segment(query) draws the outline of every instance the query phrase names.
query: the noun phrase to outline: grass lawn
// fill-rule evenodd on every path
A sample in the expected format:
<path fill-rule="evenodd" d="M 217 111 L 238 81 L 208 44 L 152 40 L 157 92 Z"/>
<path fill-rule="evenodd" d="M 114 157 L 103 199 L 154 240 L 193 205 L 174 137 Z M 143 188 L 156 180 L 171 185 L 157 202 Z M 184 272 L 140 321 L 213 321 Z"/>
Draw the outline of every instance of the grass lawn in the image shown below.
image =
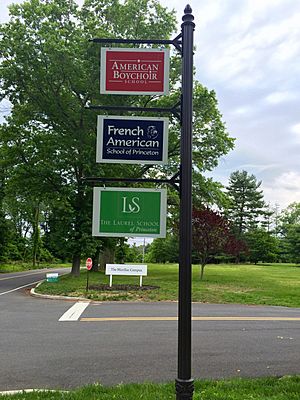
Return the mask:
<path fill-rule="evenodd" d="M 300 307 L 300 268 L 289 264 L 270 264 L 252 265 L 220 264 L 206 266 L 203 282 L 199 277 L 199 266 L 193 266 L 193 277 L 192 300 L 196 302 L 253 304 L 276 305 L 292 307 Z M 86 271 L 82 270 L 79 278 L 68 275 L 60 278 L 59 283 L 44 283 L 37 288 L 37 292 L 73 296 L 81 296 L 100 301 L 110 300 L 151 301 L 178 300 L 178 264 L 148 264 L 148 276 L 143 278 L 143 285 L 157 286 L 157 289 L 147 290 L 131 290 L 125 291 L 109 290 L 90 290 L 86 294 Z M 108 284 L 110 279 L 101 272 L 90 272 L 90 286 Z M 139 278 L 130 276 L 113 276 L 113 284 L 139 285 Z"/>
<path fill-rule="evenodd" d="M 32 263 L 26 262 L 9 262 L 5 263 L 0 263 L 0 273 L 22 272 L 35 269 L 54 268 L 56 268 L 71 267 L 71 263 L 67 264 L 50 263 L 42 262 L 38 264 L 37 264 L 35 268 L 33 268 Z"/>
<path fill-rule="evenodd" d="M 279 378 L 238 379 L 215 381 L 196 381 L 195 384 L 194 400 L 299 400 L 300 386 L 300 376 L 291 377 L 287 376 Z M 89 386 L 69 392 L 44 392 L 22 393 L 8 396 L 8 395 L 1 396 L 2 400 L 69 400 L 138 400 L 167 400 L 175 399 L 174 388 L 174 384 L 153 384 L 148 383 L 142 384 L 118 385 L 114 387 L 104 387 L 100 385 Z"/>

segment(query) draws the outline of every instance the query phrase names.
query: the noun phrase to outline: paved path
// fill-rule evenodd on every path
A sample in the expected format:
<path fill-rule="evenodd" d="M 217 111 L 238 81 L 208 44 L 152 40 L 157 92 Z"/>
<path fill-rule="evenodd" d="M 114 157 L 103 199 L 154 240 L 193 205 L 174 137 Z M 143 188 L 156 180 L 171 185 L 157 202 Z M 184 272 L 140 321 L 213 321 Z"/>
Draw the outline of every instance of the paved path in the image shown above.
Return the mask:
<path fill-rule="evenodd" d="M 45 270 L 39 275 L 28 275 L 12 279 L 4 279 L 7 275 L 0 274 L 0 390 L 8 390 L 26 388 L 71 388 L 94 382 L 113 384 L 124 382 L 163 381 L 172 380 L 176 377 L 177 355 L 177 304 L 170 302 L 148 303 L 91 303 L 38 299 L 29 296 L 27 290 L 30 286 L 13 291 L 10 290 L 29 283 L 29 278 L 34 282 L 45 276 Z M 237 376 L 259 376 L 293 374 L 300 373 L 299 349 L 300 345 L 300 309 L 230 305 L 193 304 L 193 378 L 219 378 Z"/>

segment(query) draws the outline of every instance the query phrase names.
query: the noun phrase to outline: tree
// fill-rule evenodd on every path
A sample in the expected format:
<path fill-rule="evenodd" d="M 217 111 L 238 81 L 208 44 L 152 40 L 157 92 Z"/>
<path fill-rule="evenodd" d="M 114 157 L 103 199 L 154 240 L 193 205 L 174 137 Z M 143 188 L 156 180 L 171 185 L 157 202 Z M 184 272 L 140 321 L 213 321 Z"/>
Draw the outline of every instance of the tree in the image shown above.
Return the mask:
<path fill-rule="evenodd" d="M 248 246 L 248 256 L 250 261 L 256 264 L 260 261 L 263 262 L 273 262 L 276 260 L 278 253 L 278 243 L 277 239 L 268 232 L 261 228 L 257 228 L 250 231 L 245 234 L 245 240 Z"/>
<path fill-rule="evenodd" d="M 248 230 L 258 226 L 259 218 L 265 215 L 265 203 L 263 199 L 263 191 L 260 189 L 261 181 L 257 181 L 254 175 L 249 175 L 246 171 L 236 171 L 231 174 L 229 180 L 229 184 L 227 188 L 227 192 L 231 201 L 226 213 L 229 219 L 235 228 L 237 234 L 240 236 Z"/>
<path fill-rule="evenodd" d="M 160 263 L 173 262 L 178 262 L 178 250 L 179 252 L 178 243 L 178 237 L 175 235 L 168 234 L 166 238 L 160 238 L 154 239 L 154 241 L 150 244 L 149 249 L 146 255 L 146 262 Z"/>
<path fill-rule="evenodd" d="M 300 225 L 300 203 L 294 202 L 287 207 L 287 208 L 283 210 L 280 216 L 280 223 L 281 233 L 284 232 L 285 228 L 289 226 L 290 224 L 295 225 Z"/>
<path fill-rule="evenodd" d="M 300 262 L 300 224 L 291 224 L 287 229 L 287 231 L 285 237 L 286 246 L 288 254 L 289 255 L 292 262 L 299 264 Z"/>
<path fill-rule="evenodd" d="M 1 96 L 6 96 L 12 104 L 12 115 L 4 128 L 7 148 L 15 171 L 19 172 L 19 188 L 25 185 L 32 190 L 34 182 L 38 191 L 44 193 L 51 201 L 55 192 L 57 199 L 69 213 L 67 231 L 65 232 L 66 244 L 72 254 L 73 262 L 72 273 L 79 274 L 80 256 L 87 248 L 90 234 L 90 227 L 91 203 L 91 190 L 83 185 L 82 178 L 93 173 L 102 176 L 107 174 L 111 167 L 103 166 L 95 167 L 95 132 L 96 116 L 84 107 L 93 99 L 99 104 L 111 101 L 105 96 L 100 97 L 95 84 L 98 80 L 99 48 L 88 42 L 92 37 L 123 36 L 138 38 L 158 35 L 164 39 L 174 30 L 174 16 L 155 1 L 128 1 L 124 3 L 87 0 L 81 10 L 73 0 L 31 0 L 20 5 L 15 5 L 10 8 L 11 16 L 10 22 L 1 26 Z M 116 176 L 121 176 L 125 168 L 116 167 Z M 21 133 L 22 138 L 11 135 L 12 131 Z M 49 224 L 49 236 L 54 227 Z"/>
<path fill-rule="evenodd" d="M 300 203 L 294 202 L 289 205 L 285 210 L 283 210 L 279 218 L 279 227 L 281 242 L 281 246 L 283 254 L 287 261 L 291 261 L 296 263 L 300 263 Z"/>
<path fill-rule="evenodd" d="M 0 182 L 0 261 L 4 260 L 6 257 L 7 252 L 8 234 L 8 225 L 3 208 L 2 200 L 3 198 L 3 188 L 2 190 L 3 183 Z"/>
<path fill-rule="evenodd" d="M 231 232 L 228 237 L 228 239 L 225 246 L 225 254 L 230 255 L 228 256 L 233 256 L 236 263 L 240 261 L 241 256 L 242 254 L 245 258 L 246 257 L 249 251 L 248 247 L 246 243 L 243 239 L 238 238 Z"/>
<path fill-rule="evenodd" d="M 230 236 L 230 227 L 228 221 L 217 212 L 207 208 L 193 211 L 192 220 L 193 248 L 199 258 L 201 266 L 200 279 L 203 279 L 204 269 L 209 260 L 215 255 L 224 252 Z"/>
<path fill-rule="evenodd" d="M 101 105 L 172 106 L 180 99 L 179 83 L 181 64 L 180 56 L 174 55 L 171 60 L 170 71 L 171 95 L 166 97 L 136 96 L 108 96 L 99 94 L 99 47 L 89 42 L 92 37 L 113 37 L 133 39 L 152 38 L 168 39 L 175 31 L 174 13 L 161 6 L 156 0 L 86 0 L 81 8 L 72 0 L 31 0 L 10 7 L 11 20 L 0 27 L 0 76 L 0 95 L 7 98 L 12 104 L 12 113 L 0 130 L 0 135 L 4 145 L 3 154 L 10 166 L 7 177 L 9 187 L 13 181 L 16 196 L 26 187 L 26 195 L 43 203 L 48 212 L 46 243 L 51 251 L 72 258 L 72 274 L 79 275 L 81 257 L 86 253 L 96 254 L 101 239 L 91 238 L 91 220 L 92 196 L 91 189 L 82 183 L 85 176 L 150 177 L 175 174 L 178 170 L 180 146 L 180 130 L 179 123 L 174 116 L 170 117 L 169 165 L 156 168 L 138 165 L 95 164 L 96 115 L 85 107 L 92 103 Z M 194 131 L 195 175 L 201 186 L 201 198 L 206 198 L 208 194 L 202 179 L 202 172 L 215 166 L 219 157 L 233 148 L 233 141 L 228 135 L 218 110 L 215 94 L 196 82 L 194 93 Z"/>

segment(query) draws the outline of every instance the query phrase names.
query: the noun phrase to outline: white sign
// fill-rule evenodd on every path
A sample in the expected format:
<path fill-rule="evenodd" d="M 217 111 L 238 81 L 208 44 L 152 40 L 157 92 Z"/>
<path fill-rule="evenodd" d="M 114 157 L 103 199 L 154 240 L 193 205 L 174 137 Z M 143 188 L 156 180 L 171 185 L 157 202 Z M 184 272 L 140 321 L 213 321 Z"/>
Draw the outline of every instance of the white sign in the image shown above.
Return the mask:
<path fill-rule="evenodd" d="M 106 275 L 110 275 L 110 283 L 109 285 L 111 288 L 112 284 L 112 276 L 115 275 L 123 275 L 140 276 L 140 288 L 142 285 L 142 276 L 147 276 L 147 265 L 139 265 L 117 264 L 106 264 Z"/>
<path fill-rule="evenodd" d="M 117 264 L 106 264 L 106 275 L 132 275 L 147 276 L 147 265 L 137 265 Z"/>
<path fill-rule="evenodd" d="M 46 281 L 49 282 L 57 282 L 58 280 L 58 273 L 47 273 L 46 276 Z"/>

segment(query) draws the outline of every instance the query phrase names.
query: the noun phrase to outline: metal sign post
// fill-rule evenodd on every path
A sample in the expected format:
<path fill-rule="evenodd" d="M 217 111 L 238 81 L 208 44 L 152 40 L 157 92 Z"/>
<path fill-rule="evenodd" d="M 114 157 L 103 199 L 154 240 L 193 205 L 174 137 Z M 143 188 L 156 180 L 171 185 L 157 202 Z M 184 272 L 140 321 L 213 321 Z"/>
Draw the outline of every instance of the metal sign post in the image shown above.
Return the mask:
<path fill-rule="evenodd" d="M 180 238 L 179 257 L 179 293 L 178 326 L 178 376 L 176 380 L 176 400 L 187 400 L 192 399 L 194 388 L 193 379 L 191 379 L 191 268 L 192 236 L 192 127 L 193 105 L 193 38 L 195 25 L 193 21 L 192 9 L 188 4 L 184 11 L 182 27 L 182 117 L 181 144 L 181 171 L 180 214 L 180 221 L 179 234 Z"/>
<path fill-rule="evenodd" d="M 92 260 L 91 258 L 87 258 L 86 262 L 87 274 L 86 292 L 88 292 L 89 288 L 89 271 L 91 270 L 92 266 Z"/>
<path fill-rule="evenodd" d="M 176 104 L 171 108 L 149 107 L 105 106 L 92 105 L 87 108 L 94 110 L 163 113 L 171 113 L 181 121 L 181 160 L 180 171 L 170 179 L 91 177 L 84 178 L 85 183 L 108 182 L 116 181 L 130 183 L 151 182 L 159 184 L 166 183 L 179 191 L 178 183 L 180 183 L 180 222 L 179 233 L 180 239 L 179 260 L 178 345 L 178 375 L 175 382 L 176 400 L 193 400 L 194 382 L 191 376 L 191 285 L 192 267 L 191 263 L 192 243 L 192 129 L 193 107 L 193 41 L 195 25 L 191 7 L 187 5 L 184 11 L 183 21 L 180 34 L 172 40 L 140 39 L 116 39 L 110 38 L 91 39 L 95 43 L 116 43 L 173 45 L 182 55 L 182 89 L 180 105 Z M 112 94 L 168 94 L 168 51 L 137 49 L 112 48 L 102 50 L 101 93 Z M 165 231 L 158 222 L 152 218 L 135 219 L 138 225 L 128 219 L 128 215 L 139 214 L 143 200 L 139 193 L 142 189 L 109 188 L 109 191 L 124 191 L 119 202 L 110 200 L 106 215 L 102 212 L 101 206 L 105 201 L 100 201 L 97 192 L 103 190 L 95 187 L 94 192 L 95 214 L 93 220 L 93 236 L 122 236 L 165 237 Z M 109 127 L 100 129 L 106 136 L 106 147 L 103 151 L 103 143 L 99 141 L 98 162 L 120 162 L 120 159 L 109 159 L 112 154 L 121 158 L 128 150 L 128 155 L 124 159 L 124 163 L 143 163 L 163 164 L 166 160 L 165 156 L 158 160 L 144 158 L 136 160 L 132 157 L 132 153 L 144 153 L 142 148 L 145 143 L 138 140 L 128 139 L 128 143 L 123 138 L 125 132 L 134 136 L 139 132 L 140 140 L 146 131 L 139 120 L 137 127 L 131 124 L 125 127 L 126 117 L 123 118 L 123 125 L 118 125 L 120 117 L 115 117 L 115 121 L 110 121 Z M 112 204 L 121 204 L 121 214 L 112 216 Z M 149 141 L 154 140 L 153 135 L 160 132 L 156 127 L 149 130 Z M 161 222 L 166 215 L 166 199 L 161 207 Z M 154 76 L 136 75 L 145 69 Z M 126 194 L 131 191 L 136 192 L 132 198 Z M 126 53 L 126 60 L 119 57 Z M 116 138 L 117 142 L 111 139 L 112 135 Z M 154 201 L 149 208 L 153 210 Z M 149 224 L 158 226 L 149 228 Z M 151 229 L 147 235 L 145 229 Z M 120 143 L 122 148 L 117 151 Z M 155 141 L 154 146 L 160 146 Z M 144 192 L 151 190 L 143 188 Z M 133 229 L 128 231 L 128 227 Z"/>

